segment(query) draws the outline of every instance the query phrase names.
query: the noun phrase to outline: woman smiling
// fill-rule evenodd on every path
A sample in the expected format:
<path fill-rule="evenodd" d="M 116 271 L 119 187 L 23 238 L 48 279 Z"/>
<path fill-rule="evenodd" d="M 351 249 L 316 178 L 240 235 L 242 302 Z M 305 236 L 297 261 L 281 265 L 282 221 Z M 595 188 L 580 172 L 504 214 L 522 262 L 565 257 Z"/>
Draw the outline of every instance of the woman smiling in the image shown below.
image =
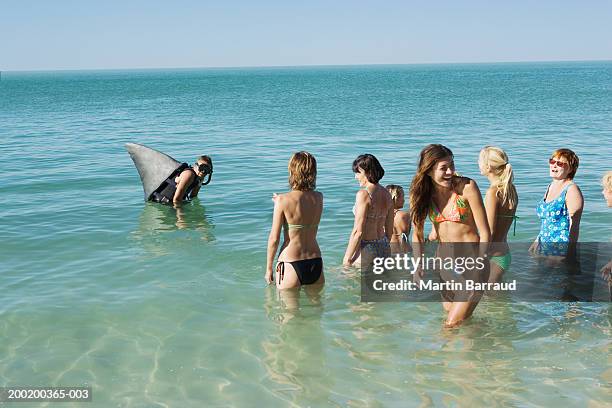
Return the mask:
<path fill-rule="evenodd" d="M 578 241 L 579 233 L 579 226 L 584 204 L 583 196 L 579 188 L 573 181 L 579 165 L 579 157 L 570 149 L 559 149 L 554 151 L 549 161 L 549 175 L 552 179 L 542 199 L 535 208 L 541 223 L 540 231 L 530 249 L 531 252 L 536 252 L 548 256 L 565 256 L 568 251 L 568 245 Z"/>

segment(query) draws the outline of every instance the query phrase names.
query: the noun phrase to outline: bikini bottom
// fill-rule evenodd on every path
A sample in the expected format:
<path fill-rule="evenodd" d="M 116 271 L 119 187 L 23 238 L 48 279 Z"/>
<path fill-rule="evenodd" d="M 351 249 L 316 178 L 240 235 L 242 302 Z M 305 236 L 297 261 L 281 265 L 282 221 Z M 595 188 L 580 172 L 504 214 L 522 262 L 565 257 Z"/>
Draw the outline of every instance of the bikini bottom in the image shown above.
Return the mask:
<path fill-rule="evenodd" d="M 387 237 L 383 236 L 384 237 L 378 239 L 372 240 L 361 240 L 361 248 L 362 260 L 365 254 L 366 254 L 372 257 L 389 257 L 391 254 L 391 250 L 389 241 Z"/>
<path fill-rule="evenodd" d="M 510 252 L 509 252 L 504 255 L 498 256 L 491 256 L 490 258 L 490 262 L 497 264 L 502 270 L 507 271 L 511 263 L 511 256 Z"/>
<path fill-rule="evenodd" d="M 323 269 L 322 257 L 295 261 L 287 262 L 292 265 L 297 275 L 300 285 L 305 285 L 317 283 L 322 273 Z M 279 274 L 279 281 L 282 282 L 284 275 L 284 261 L 278 261 L 276 268 L 277 274 Z"/>

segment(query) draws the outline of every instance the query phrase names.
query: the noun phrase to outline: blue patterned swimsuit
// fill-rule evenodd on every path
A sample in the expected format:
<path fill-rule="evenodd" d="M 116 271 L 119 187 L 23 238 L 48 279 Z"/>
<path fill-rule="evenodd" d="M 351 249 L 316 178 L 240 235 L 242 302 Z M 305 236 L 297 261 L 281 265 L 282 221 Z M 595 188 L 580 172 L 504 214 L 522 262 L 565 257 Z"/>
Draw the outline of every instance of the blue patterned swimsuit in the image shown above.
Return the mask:
<path fill-rule="evenodd" d="M 541 226 L 539 234 L 537 238 L 540 248 L 540 252 L 544 255 L 550 255 L 565 256 L 567 252 L 567 245 L 569 241 L 570 218 L 566 203 L 566 199 L 567 189 L 574 183 L 570 183 L 563 189 L 558 197 L 550 202 L 546 202 L 546 198 L 550 187 L 550 184 L 545 195 L 536 207 L 537 214 L 541 221 Z"/>

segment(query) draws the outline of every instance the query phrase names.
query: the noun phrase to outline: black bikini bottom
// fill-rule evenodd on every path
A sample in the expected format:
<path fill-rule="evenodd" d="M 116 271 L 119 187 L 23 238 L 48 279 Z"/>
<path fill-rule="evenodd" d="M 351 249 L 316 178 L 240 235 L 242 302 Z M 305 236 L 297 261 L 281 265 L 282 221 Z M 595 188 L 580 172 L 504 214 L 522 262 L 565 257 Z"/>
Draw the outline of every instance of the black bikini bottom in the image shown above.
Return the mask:
<path fill-rule="evenodd" d="M 292 265 L 297 275 L 299 281 L 301 285 L 313 284 L 318 281 L 322 273 L 323 268 L 322 257 L 288 262 Z M 284 275 L 284 262 L 280 261 L 277 264 L 276 269 L 279 276 L 279 281 L 282 282 Z"/>

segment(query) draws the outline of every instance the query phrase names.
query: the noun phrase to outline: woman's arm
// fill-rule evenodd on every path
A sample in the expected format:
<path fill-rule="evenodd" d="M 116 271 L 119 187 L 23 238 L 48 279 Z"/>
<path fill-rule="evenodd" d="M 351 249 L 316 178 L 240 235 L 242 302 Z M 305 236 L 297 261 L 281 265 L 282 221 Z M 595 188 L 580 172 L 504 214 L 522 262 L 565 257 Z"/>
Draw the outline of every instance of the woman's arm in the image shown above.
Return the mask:
<path fill-rule="evenodd" d="M 183 197 L 186 189 L 192 181 L 195 176 L 192 171 L 188 170 L 184 170 L 181 174 L 175 193 L 173 197 L 173 203 L 176 204 L 183 202 Z"/>
<path fill-rule="evenodd" d="M 467 199 L 471 209 L 480 239 L 481 244 L 479 250 L 480 256 L 485 257 L 489 250 L 489 243 L 491 239 L 491 234 L 485 208 L 482 199 L 481 193 L 475 181 L 470 179 L 464 187 L 463 194 Z"/>
<path fill-rule="evenodd" d="M 406 234 L 407 238 L 410 234 L 411 230 L 411 222 L 410 215 L 408 212 L 404 212 L 400 216 L 396 225 L 397 231 L 400 235 L 402 234 Z"/>
<path fill-rule="evenodd" d="M 489 188 L 486 193 L 485 198 L 485 209 L 488 223 L 490 230 L 491 236 L 494 236 L 498 206 L 499 204 L 499 199 L 496 193 L 493 188 Z"/>
<path fill-rule="evenodd" d="M 190 194 L 191 198 L 196 198 L 201 188 L 202 184 L 201 185 L 202 180 L 200 180 L 192 190 Z"/>
<path fill-rule="evenodd" d="M 394 212 L 393 203 L 389 194 L 388 199 L 388 210 L 385 222 L 385 234 L 389 242 L 391 241 L 393 233 L 394 227 Z"/>
<path fill-rule="evenodd" d="M 366 191 L 362 190 L 357 193 L 356 202 L 354 226 L 351 233 L 343 261 L 343 265 L 349 266 L 351 265 L 356 251 L 360 248 L 362 235 L 365 228 L 367 210 L 369 206 L 368 195 Z"/>
<path fill-rule="evenodd" d="M 579 227 L 584 204 L 583 196 L 579 188 L 576 184 L 569 187 L 566 198 L 566 204 L 568 209 L 570 220 L 569 242 L 573 243 L 578 241 L 579 235 Z"/>
<path fill-rule="evenodd" d="M 411 229 L 411 223 L 410 214 L 407 212 L 403 212 L 399 218 L 398 221 L 394 227 L 396 228 L 400 238 L 400 241 L 403 245 L 402 249 L 404 252 L 408 252 L 412 250 L 410 244 L 409 238 Z M 406 237 L 406 243 L 402 239 L 404 233 Z"/>
<path fill-rule="evenodd" d="M 273 283 L 273 265 L 275 256 L 279 245 L 282 226 L 284 220 L 284 216 L 282 208 L 282 196 L 277 196 L 275 195 L 273 199 L 275 203 L 271 230 L 269 235 L 267 251 L 267 261 L 265 279 L 268 284 Z"/>

